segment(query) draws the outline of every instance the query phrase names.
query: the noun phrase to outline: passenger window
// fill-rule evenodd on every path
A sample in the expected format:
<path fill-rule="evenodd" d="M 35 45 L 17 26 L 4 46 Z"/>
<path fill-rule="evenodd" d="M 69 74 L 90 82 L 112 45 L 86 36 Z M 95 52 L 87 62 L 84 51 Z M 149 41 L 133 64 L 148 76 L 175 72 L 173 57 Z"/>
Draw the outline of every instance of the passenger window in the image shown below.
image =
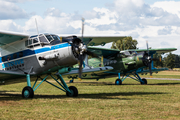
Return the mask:
<path fill-rule="evenodd" d="M 5 60 L 5 57 L 2 57 L 2 62 L 6 61 Z"/>
<path fill-rule="evenodd" d="M 7 60 L 11 60 L 11 56 L 9 55 L 7 58 Z"/>
<path fill-rule="evenodd" d="M 19 52 L 19 57 L 23 57 L 23 52 Z"/>
<path fill-rule="evenodd" d="M 32 39 L 29 40 L 29 45 L 33 44 L 32 43 Z"/>
<path fill-rule="evenodd" d="M 13 54 L 13 59 L 16 59 L 17 57 L 17 53 Z"/>

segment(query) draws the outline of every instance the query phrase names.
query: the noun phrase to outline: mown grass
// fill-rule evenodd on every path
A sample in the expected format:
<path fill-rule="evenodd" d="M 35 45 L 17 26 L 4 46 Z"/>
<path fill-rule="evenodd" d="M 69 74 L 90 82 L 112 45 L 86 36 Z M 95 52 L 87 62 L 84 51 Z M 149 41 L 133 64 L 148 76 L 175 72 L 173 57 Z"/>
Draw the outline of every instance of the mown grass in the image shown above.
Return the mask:
<path fill-rule="evenodd" d="M 84 80 L 80 82 L 75 80 L 75 83 L 68 83 L 69 80 L 66 80 L 69 86 L 76 86 L 79 92 L 79 96 L 75 98 L 67 97 L 64 92 L 61 91 L 48 84 L 44 83 L 39 87 L 35 93 L 34 99 L 22 99 L 21 92 L 26 83 L 20 83 L 9 85 L 4 85 L 0 86 L 0 119 L 64 119 L 95 119 L 99 120 L 104 119 L 180 119 L 180 81 L 162 80 L 148 80 L 148 85 L 141 85 L 137 82 L 130 79 L 129 78 L 123 82 L 123 85 L 119 86 L 114 85 L 116 77 L 112 78 L 104 79 L 96 82 L 95 80 L 92 81 Z M 179 77 L 179 74 L 174 75 Z M 163 75 L 165 73 L 158 73 Z"/>
<path fill-rule="evenodd" d="M 180 79 L 180 71 L 162 71 L 158 73 L 156 74 L 157 73 L 153 73 L 153 77 L 156 78 L 169 78 Z M 149 72 L 148 74 L 144 75 L 146 74 L 141 75 L 141 77 L 144 77 L 149 78 L 150 77 Z"/>

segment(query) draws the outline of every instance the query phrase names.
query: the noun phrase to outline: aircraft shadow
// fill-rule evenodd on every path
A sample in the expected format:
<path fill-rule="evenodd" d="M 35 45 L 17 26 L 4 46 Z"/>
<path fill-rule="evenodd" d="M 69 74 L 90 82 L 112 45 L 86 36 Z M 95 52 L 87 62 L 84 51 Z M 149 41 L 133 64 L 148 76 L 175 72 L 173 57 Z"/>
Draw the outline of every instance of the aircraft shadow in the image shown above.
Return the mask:
<path fill-rule="evenodd" d="M 116 93 L 102 93 L 86 94 L 79 94 L 78 97 L 74 97 L 75 99 L 78 98 L 83 98 L 87 99 L 85 98 L 92 99 L 112 99 L 127 100 L 131 100 L 131 98 L 119 98 L 119 96 L 128 96 L 141 95 L 139 96 L 146 95 L 163 94 L 167 94 L 169 93 L 161 92 L 120 92 Z M 15 101 L 24 100 L 26 99 L 22 98 L 22 95 L 21 94 L 13 93 L 4 93 L 7 92 L 14 92 L 12 91 L 0 91 L 0 101 L 14 100 Z M 60 99 L 69 98 L 65 95 L 37 95 L 36 92 L 33 99 L 45 98 L 48 99 Z"/>

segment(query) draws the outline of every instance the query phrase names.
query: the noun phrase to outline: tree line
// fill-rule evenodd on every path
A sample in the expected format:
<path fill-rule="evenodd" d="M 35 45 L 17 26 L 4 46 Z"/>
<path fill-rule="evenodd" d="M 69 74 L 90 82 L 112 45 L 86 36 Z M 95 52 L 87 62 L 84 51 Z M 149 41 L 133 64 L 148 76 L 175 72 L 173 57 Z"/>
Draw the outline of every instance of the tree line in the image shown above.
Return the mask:
<path fill-rule="evenodd" d="M 171 51 L 168 55 L 167 53 L 164 57 L 160 54 L 157 54 L 157 53 L 153 55 L 153 58 L 160 58 L 162 59 L 158 61 L 154 61 L 154 67 L 166 67 L 171 69 L 176 68 L 180 68 L 180 55 L 172 54 Z M 130 37 L 125 37 L 124 39 L 118 40 L 113 42 L 111 48 L 114 49 L 124 50 L 133 49 L 138 49 L 137 46 L 138 42 L 136 41 L 138 40 L 132 39 L 132 37 L 128 36 Z"/>

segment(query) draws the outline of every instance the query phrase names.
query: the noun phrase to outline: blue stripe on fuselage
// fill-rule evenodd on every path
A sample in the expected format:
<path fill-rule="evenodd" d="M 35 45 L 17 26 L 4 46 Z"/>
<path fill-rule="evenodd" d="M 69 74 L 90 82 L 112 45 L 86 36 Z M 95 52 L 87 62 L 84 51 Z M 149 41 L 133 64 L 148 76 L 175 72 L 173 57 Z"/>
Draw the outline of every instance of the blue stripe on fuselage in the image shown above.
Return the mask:
<path fill-rule="evenodd" d="M 8 61 L 8 60 L 7 59 L 8 56 L 12 57 L 11 58 L 9 61 L 13 61 L 14 60 L 20 58 L 26 57 L 32 55 L 41 53 L 46 52 L 53 50 L 54 50 L 67 47 L 72 45 L 68 44 L 69 43 L 63 43 L 61 44 L 60 44 L 52 46 L 44 47 L 39 49 L 33 50 L 28 49 L 26 50 L 21 51 L 14 53 L 4 56 L 0 57 L 0 63 L 2 63 L 2 57 L 4 57 L 5 61 L 4 62 Z M 19 52 L 20 53 L 23 52 L 23 56 L 21 57 L 19 56 Z M 17 54 L 17 57 L 14 59 L 13 59 L 13 55 L 16 54 Z"/>

